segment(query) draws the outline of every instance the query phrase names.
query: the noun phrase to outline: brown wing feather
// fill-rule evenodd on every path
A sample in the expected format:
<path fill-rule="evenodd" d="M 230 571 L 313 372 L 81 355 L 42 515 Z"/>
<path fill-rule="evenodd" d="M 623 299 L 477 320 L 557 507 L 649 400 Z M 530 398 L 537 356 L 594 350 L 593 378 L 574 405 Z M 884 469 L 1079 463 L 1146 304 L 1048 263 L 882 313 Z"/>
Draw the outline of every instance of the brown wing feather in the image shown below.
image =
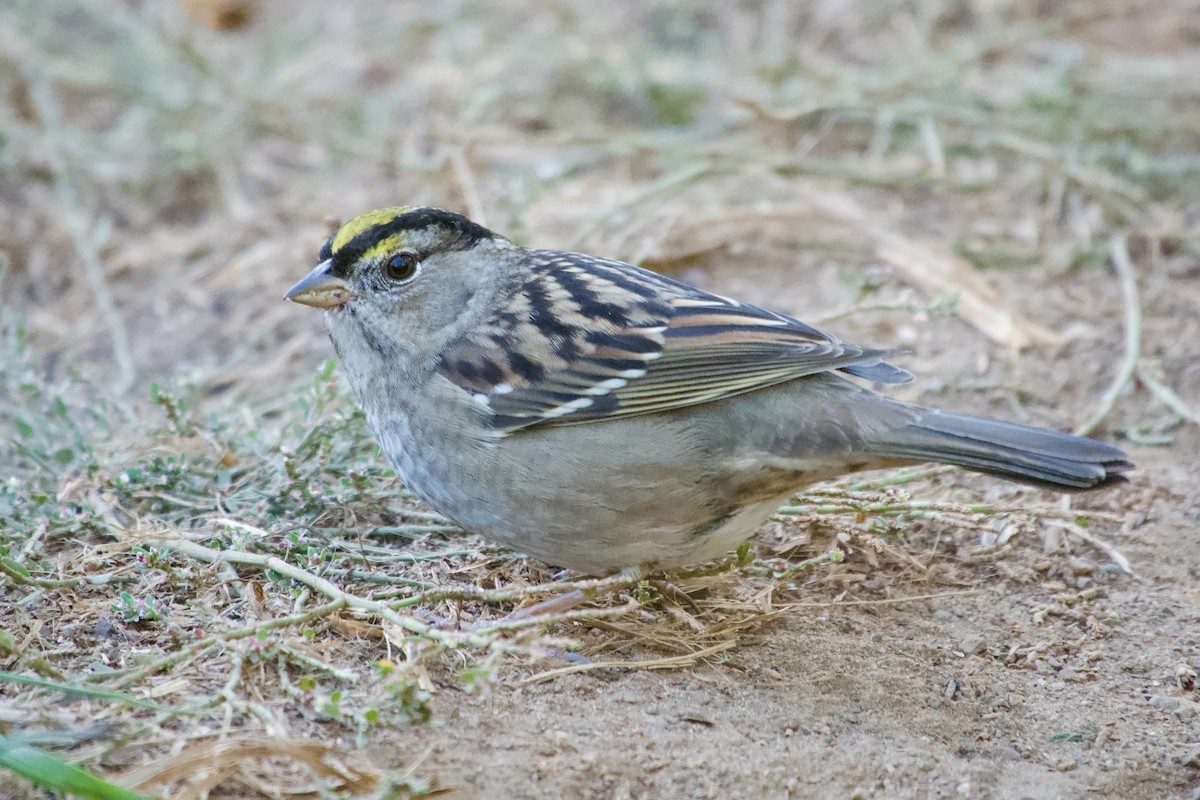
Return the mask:
<path fill-rule="evenodd" d="M 681 408 L 774 385 L 814 373 L 847 368 L 905 374 L 882 361 L 886 353 L 847 344 L 797 320 L 711 294 L 621 262 L 556 251 L 531 251 L 532 273 L 491 321 L 452 345 L 441 358 L 440 372 L 491 410 L 494 428 L 509 431 L 540 424 L 575 424 L 622 416 Z"/>

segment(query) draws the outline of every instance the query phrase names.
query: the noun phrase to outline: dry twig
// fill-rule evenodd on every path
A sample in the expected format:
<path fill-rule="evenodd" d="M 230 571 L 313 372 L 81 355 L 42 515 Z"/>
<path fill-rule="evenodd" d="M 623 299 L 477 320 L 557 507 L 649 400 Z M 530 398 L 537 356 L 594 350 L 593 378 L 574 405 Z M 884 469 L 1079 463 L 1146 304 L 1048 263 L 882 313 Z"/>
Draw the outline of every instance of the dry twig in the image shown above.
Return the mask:
<path fill-rule="evenodd" d="M 1089 435 L 1111 411 L 1119 394 L 1132 379 L 1137 369 L 1141 343 L 1141 313 L 1135 273 L 1129 253 L 1127 238 L 1122 234 L 1114 237 L 1110 244 L 1110 252 L 1114 266 L 1120 279 L 1124 304 L 1125 354 L 1112 382 L 1094 411 L 1074 432 L 1078 435 Z"/>

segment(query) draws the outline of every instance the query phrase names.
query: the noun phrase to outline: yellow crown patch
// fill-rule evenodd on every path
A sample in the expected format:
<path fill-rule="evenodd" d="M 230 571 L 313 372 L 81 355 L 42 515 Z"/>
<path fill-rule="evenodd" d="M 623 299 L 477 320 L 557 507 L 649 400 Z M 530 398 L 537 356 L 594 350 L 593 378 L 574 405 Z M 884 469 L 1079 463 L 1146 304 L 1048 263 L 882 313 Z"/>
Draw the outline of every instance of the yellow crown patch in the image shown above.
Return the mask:
<path fill-rule="evenodd" d="M 331 244 L 331 253 L 336 253 L 348 242 L 361 233 L 374 227 L 388 222 L 403 214 L 413 211 L 414 207 L 401 206 L 374 210 L 363 214 L 345 223 L 337 232 Z"/>

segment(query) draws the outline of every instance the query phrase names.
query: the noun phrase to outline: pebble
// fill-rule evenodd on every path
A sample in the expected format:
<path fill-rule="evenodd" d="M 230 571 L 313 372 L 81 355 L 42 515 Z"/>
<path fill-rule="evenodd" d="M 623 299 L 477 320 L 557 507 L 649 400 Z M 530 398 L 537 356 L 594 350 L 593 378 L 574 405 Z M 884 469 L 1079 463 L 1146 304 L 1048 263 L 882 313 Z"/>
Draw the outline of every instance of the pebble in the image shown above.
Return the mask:
<path fill-rule="evenodd" d="M 1091 575 L 1095 570 L 1095 565 L 1089 561 L 1078 557 L 1069 559 L 1068 567 L 1072 575 L 1078 577 L 1078 576 Z"/>
<path fill-rule="evenodd" d="M 1174 711 L 1181 707 L 1181 700 L 1178 698 L 1159 695 L 1154 695 L 1149 698 L 1149 702 L 1151 706 L 1164 711 Z"/>
<path fill-rule="evenodd" d="M 1185 699 L 1181 699 L 1180 704 L 1174 712 L 1179 721 L 1188 722 L 1196 718 L 1200 711 L 1200 703 Z"/>
<path fill-rule="evenodd" d="M 962 638 L 959 645 L 962 651 L 971 655 L 983 655 L 987 650 L 987 641 L 982 635 L 976 634 L 971 634 Z"/>

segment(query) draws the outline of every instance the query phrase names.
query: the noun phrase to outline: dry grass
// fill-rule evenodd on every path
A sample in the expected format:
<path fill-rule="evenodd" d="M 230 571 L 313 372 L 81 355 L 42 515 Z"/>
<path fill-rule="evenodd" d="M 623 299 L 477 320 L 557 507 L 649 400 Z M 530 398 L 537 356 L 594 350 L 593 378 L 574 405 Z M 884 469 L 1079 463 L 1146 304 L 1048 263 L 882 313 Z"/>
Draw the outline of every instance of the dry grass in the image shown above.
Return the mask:
<path fill-rule="evenodd" d="M 209 31 L 172 5 L 59 0 L 0 9 L 0 82 L 13 115 L 3 131 L 0 219 L 3 279 L 0 488 L 0 668 L 44 682 L 7 684 L 0 707 L 12 731 L 105 724 L 70 755 L 170 798 L 229 792 L 323 791 L 381 797 L 434 792 L 415 772 L 386 775 L 343 754 L 391 727 L 429 721 L 429 694 L 449 685 L 480 692 L 513 676 L 536 683 L 571 671 L 679 668 L 703 662 L 737 667 L 737 644 L 790 608 L 815 604 L 921 602 L 1004 573 L 1014 548 L 1078 539 L 1120 569 L 1130 566 L 1107 541 L 1124 515 L 1059 507 L 966 505 L 944 470 L 839 485 L 800 497 L 752 547 L 709 571 L 594 587 L 463 534 L 410 499 L 382 461 L 331 362 L 312 374 L 322 344 L 314 325 L 274 299 L 307 265 L 332 216 L 399 201 L 453 206 L 527 243 L 579 247 L 677 272 L 728 261 L 752 247 L 805 250 L 861 269 L 844 293 L 848 306 L 895 321 L 953 312 L 1011 351 L 1070 338 L 1035 327 L 992 289 L 987 273 L 1037 264 L 1063 274 L 1117 264 L 1124 286 L 1168 282 L 1200 251 L 1200 108 L 1196 16 L 1183 1 L 1147 11 L 1120 2 L 848 4 L 621 4 L 609 12 L 566 3 L 375 4 L 355 10 L 314 3 L 257 4 L 248 28 Z M 1091 418 L 1152 441 L 1197 412 L 1131 338 L 1129 357 Z M 594 595 L 582 608 L 535 620 L 505 621 L 516 607 L 583 587 Z M 1158 398 L 1148 411 L 1118 406 L 1134 379 Z M 72 705 L 45 709 L 67 689 Z"/>

